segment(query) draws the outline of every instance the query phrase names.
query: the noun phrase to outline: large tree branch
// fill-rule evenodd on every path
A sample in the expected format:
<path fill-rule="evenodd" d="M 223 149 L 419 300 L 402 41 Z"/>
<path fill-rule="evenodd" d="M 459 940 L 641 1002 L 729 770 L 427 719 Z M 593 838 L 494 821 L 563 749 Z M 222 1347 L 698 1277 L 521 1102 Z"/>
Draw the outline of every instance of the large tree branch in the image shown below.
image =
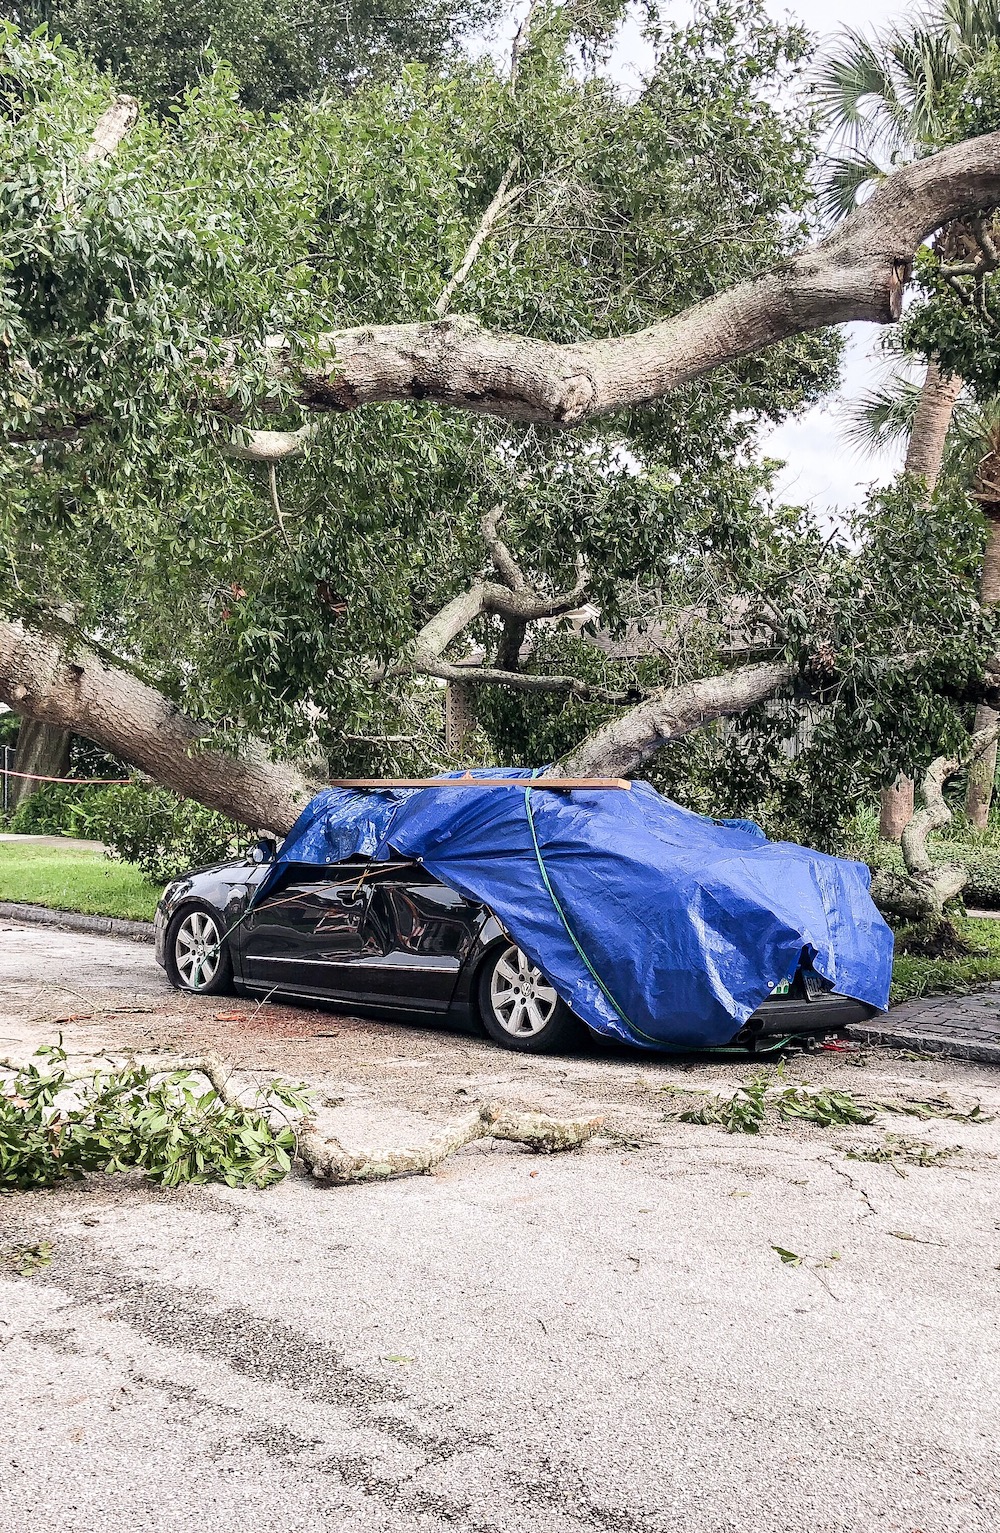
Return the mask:
<path fill-rule="evenodd" d="M 396 1176 L 428 1172 L 457 1150 L 485 1136 L 521 1143 L 540 1154 L 574 1149 L 587 1142 L 603 1123 L 603 1118 L 556 1118 L 531 1110 L 521 1110 L 501 1102 L 487 1104 L 449 1121 L 418 1144 L 403 1147 L 356 1150 L 347 1149 L 336 1138 L 324 1138 L 311 1121 L 304 1121 L 298 1132 L 298 1156 L 315 1179 L 338 1184 L 383 1180 Z"/>
<path fill-rule="evenodd" d="M 311 441 L 316 437 L 319 427 L 318 422 L 310 421 L 295 430 L 255 430 L 242 433 L 241 437 L 226 444 L 223 450 L 226 456 L 240 460 L 272 466 L 279 462 L 302 455 Z"/>
<path fill-rule="evenodd" d="M 627 777 L 669 740 L 680 738 L 720 717 L 737 714 L 774 695 L 790 684 L 796 674 L 792 665 L 769 663 L 749 666 L 656 691 L 630 711 L 615 718 L 587 738 L 546 775 L 560 777 L 606 775 Z"/>
<path fill-rule="evenodd" d="M 915 252 L 928 235 L 950 221 L 1000 204 L 1000 132 L 964 142 L 908 165 L 884 179 L 870 199 L 824 239 L 759 276 L 713 296 L 674 317 L 631 335 L 582 343 L 563 344 L 486 330 L 472 319 L 453 315 L 434 322 L 369 326 L 328 332 L 317 338 L 318 363 L 296 359 L 282 337 L 270 338 L 267 348 L 273 368 L 291 380 L 305 409 L 343 413 L 368 404 L 430 399 L 448 407 L 509 419 L 572 426 L 611 411 L 653 402 L 693 379 L 801 333 L 850 321 L 891 322 L 899 317 L 903 290 Z M 68 420 L 65 413 L 32 428 L 33 440 L 65 435 Z M 223 413 L 232 409 L 223 375 L 210 407 Z"/>
<path fill-rule="evenodd" d="M 504 584 L 480 580 L 446 604 L 419 631 L 404 657 L 386 671 L 373 672 L 373 678 L 419 674 L 464 684 L 505 684 L 524 691 L 547 692 L 567 691 L 582 698 L 618 703 L 634 701 L 636 694 L 594 686 L 573 676 L 524 674 L 517 670 L 517 653 L 529 623 L 562 615 L 574 610 L 584 597 L 587 576 L 581 567 L 575 586 L 569 591 L 548 595 L 531 588 L 510 549 L 499 536 L 500 510 L 484 515 L 481 528 L 494 565 Z M 477 619 L 491 614 L 503 619 L 503 634 L 500 647 L 501 663 L 495 668 L 451 663 L 443 658 L 449 645 Z"/>
<path fill-rule="evenodd" d="M 138 118 L 139 106 L 135 98 L 128 95 L 119 95 L 98 120 L 94 128 L 90 142 L 83 156 L 84 163 L 93 163 L 113 155 Z"/>
<path fill-rule="evenodd" d="M 454 598 L 425 623 L 416 636 L 404 661 L 391 669 L 394 675 L 413 671 L 436 674 L 426 668 L 439 661 L 450 644 L 479 617 L 493 615 L 523 623 L 558 617 L 574 610 L 582 600 L 583 584 L 579 583 L 570 591 L 548 595 L 523 587 L 513 591 L 509 586 L 487 581 L 476 581 L 472 586 Z"/>
<path fill-rule="evenodd" d="M 494 508 L 483 516 L 481 523 L 481 530 L 495 568 L 500 577 L 513 591 L 526 589 L 527 580 L 511 551 L 499 534 L 499 526 L 503 513 L 501 508 Z"/>
<path fill-rule="evenodd" d="M 961 768 L 963 764 L 977 760 L 995 743 L 1000 732 L 1000 722 L 996 722 L 972 735 L 965 750 L 953 756 L 935 758 L 925 772 L 921 788 L 922 804 L 902 834 L 901 848 L 907 871 L 912 875 L 931 875 L 935 870 L 928 852 L 928 839 L 930 834 L 948 824 L 952 818 L 952 812 L 944 797 L 943 787 Z"/>
<path fill-rule="evenodd" d="M 714 296 L 675 317 L 629 336 L 567 345 L 485 330 L 469 318 L 452 317 L 433 323 L 374 326 L 332 332 L 320 338 L 319 350 L 328 360 L 318 367 L 302 368 L 278 345 L 274 363 L 295 375 L 302 404 L 316 410 L 346 411 L 371 403 L 429 398 L 451 407 L 511 419 L 573 425 L 606 412 L 650 402 L 716 368 L 805 331 L 849 321 L 889 322 L 899 317 L 903 289 L 915 252 L 926 236 L 949 221 L 1000 203 L 1000 132 L 956 145 L 901 169 L 885 179 L 870 199 L 826 238 L 759 277 Z"/>
<path fill-rule="evenodd" d="M 263 827 L 285 833 L 316 789 L 291 764 L 270 762 L 263 744 L 252 740 L 241 745 L 239 755 L 229 754 L 207 743 L 210 730 L 179 711 L 164 695 L 94 651 L 71 626 L 52 619 L 36 629 L 17 622 L 0 623 L 0 699 L 21 715 L 81 734 L 148 773 L 154 779 L 253 828 Z"/>
<path fill-rule="evenodd" d="M 935 758 L 926 770 L 921 786 L 921 805 L 902 832 L 901 848 L 906 874 L 902 875 L 881 870 L 873 881 L 872 894 L 877 904 L 893 918 L 913 923 L 910 944 L 937 943 L 948 929 L 944 914 L 945 906 L 962 892 L 969 878 L 968 868 L 958 863 L 934 863 L 929 854 L 928 841 L 931 833 L 944 827 L 952 818 L 952 812 L 944 797 L 944 785 L 967 763 L 973 764 L 994 746 L 1000 733 L 1000 720 L 995 715 L 990 725 L 974 733 L 963 751 L 953 756 Z"/>

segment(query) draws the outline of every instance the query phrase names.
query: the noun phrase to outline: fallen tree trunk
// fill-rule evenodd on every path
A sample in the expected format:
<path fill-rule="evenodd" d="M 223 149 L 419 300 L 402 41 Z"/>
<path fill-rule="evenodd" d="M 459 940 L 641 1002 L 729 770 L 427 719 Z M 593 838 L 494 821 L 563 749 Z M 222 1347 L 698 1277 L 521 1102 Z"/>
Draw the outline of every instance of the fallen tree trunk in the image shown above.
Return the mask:
<path fill-rule="evenodd" d="M 934 864 L 928 848 L 929 835 L 949 823 L 953 815 L 944 797 L 944 785 L 968 762 L 975 763 L 996 744 L 1000 723 L 995 722 L 972 736 L 967 751 L 951 757 L 936 757 L 925 772 L 920 790 L 921 804 L 902 834 L 901 847 L 906 874 L 879 871 L 872 884 L 872 897 L 887 916 L 906 924 L 899 941 L 904 950 L 935 954 L 949 950 L 968 950 L 946 915 L 946 907 L 960 895 L 969 878 L 968 868 L 958 863 Z"/>
<path fill-rule="evenodd" d="M 58 620 L 47 621 L 44 629 L 17 623 L 0 623 L 0 699 L 23 716 L 84 736 L 145 771 L 151 778 L 248 826 L 284 834 L 322 783 L 309 781 L 292 763 L 269 760 L 265 744 L 251 739 L 235 754 L 211 745 L 212 729 L 182 713 L 168 698 L 86 642 L 76 629 Z M 750 666 L 658 691 L 596 731 L 556 766 L 550 776 L 627 776 L 670 739 L 678 738 L 723 716 L 736 714 L 787 686 L 795 676 L 792 666 L 777 663 Z"/>
<path fill-rule="evenodd" d="M 84 736 L 149 774 L 153 779 L 246 825 L 282 833 L 288 830 L 316 789 L 291 763 L 270 761 L 264 744 L 250 739 L 236 755 L 210 745 L 211 729 L 182 713 L 167 697 L 88 645 L 71 626 L 54 619 L 37 628 L 19 623 L 0 623 L 0 699 L 22 716 Z"/>
<path fill-rule="evenodd" d="M 909 164 L 885 178 L 870 198 L 826 237 L 759 276 L 708 297 L 680 313 L 633 334 L 583 342 L 561 343 L 488 330 L 469 317 L 449 315 L 437 321 L 363 326 L 318 334 L 308 360 L 296 355 L 284 336 L 271 337 L 266 347 L 271 369 L 290 383 L 303 409 L 342 412 L 377 403 L 428 399 L 449 408 L 520 421 L 573 426 L 607 413 L 651 403 L 693 380 L 802 333 L 855 320 L 887 324 L 898 319 L 913 258 L 927 236 L 948 223 L 1000 203 L 1000 132 L 959 143 Z M 270 461 L 300 450 L 299 434 L 283 432 L 237 443 L 239 454 Z M 52 420 L 6 436 L 8 440 L 42 440 L 77 428 L 62 410 Z M 230 398 L 230 377 L 217 379 L 217 393 L 201 403 L 244 419 L 246 405 Z M 83 411 L 76 425 L 94 420 L 93 411 Z"/>

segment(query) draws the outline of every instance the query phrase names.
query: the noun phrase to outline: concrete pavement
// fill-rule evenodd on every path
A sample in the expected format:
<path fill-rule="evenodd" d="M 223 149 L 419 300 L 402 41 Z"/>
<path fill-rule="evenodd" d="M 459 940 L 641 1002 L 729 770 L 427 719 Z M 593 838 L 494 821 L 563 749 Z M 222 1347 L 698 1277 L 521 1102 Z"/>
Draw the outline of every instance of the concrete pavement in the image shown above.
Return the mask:
<path fill-rule="evenodd" d="M 666 1119 L 675 1088 L 735 1081 L 748 1069 L 617 1054 L 525 1061 L 478 1040 L 437 1030 L 236 1002 L 243 1023 L 219 1022 L 231 1006 L 173 996 L 143 946 L 13 927 L 0 931 L 0 1051 L 20 1056 L 60 1026 L 74 1054 L 133 1048 L 160 1059 L 214 1042 L 248 1072 L 280 1071 L 319 1082 L 343 1137 L 392 1139 L 489 1093 L 571 1111 L 606 1111 L 609 1131 L 585 1151 L 543 1159 L 487 1140 L 462 1151 L 432 1176 L 333 1190 L 294 1176 L 264 1194 L 209 1187 L 162 1191 L 127 1176 L 0 1200 L 0 1251 L 48 1239 L 51 1265 L 0 1280 L 0 1531 L 182 1530 L 377 1533 L 724 1533 L 993 1533 L 1000 1496 L 995 1424 L 1000 1406 L 998 1125 L 891 1118 L 879 1129 L 775 1126 L 756 1138 Z M 796 1077 L 869 1095 L 941 1095 L 1000 1111 L 1000 1078 L 985 1066 L 876 1053 L 793 1060 Z M 963 1151 L 945 1164 L 906 1170 L 846 1158 L 845 1149 L 878 1142 L 885 1128 Z M 783 1264 L 773 1245 L 802 1256 L 802 1265 Z"/>

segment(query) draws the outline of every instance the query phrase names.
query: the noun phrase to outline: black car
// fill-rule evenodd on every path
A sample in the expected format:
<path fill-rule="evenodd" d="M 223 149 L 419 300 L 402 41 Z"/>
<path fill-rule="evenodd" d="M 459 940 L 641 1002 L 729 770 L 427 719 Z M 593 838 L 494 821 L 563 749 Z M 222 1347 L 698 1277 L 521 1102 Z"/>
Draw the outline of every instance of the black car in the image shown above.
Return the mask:
<path fill-rule="evenodd" d="M 336 866 L 292 865 L 258 903 L 251 897 L 272 870 L 266 862 L 240 861 L 190 872 L 166 887 L 155 917 L 156 958 L 175 988 L 208 995 L 227 993 L 293 997 L 340 1004 L 355 1013 L 407 1017 L 432 1016 L 483 1029 L 504 1047 L 524 1052 L 546 1052 L 571 1046 L 588 1035 L 586 1027 L 560 999 L 542 972 L 519 949 L 486 905 L 464 898 L 414 862 L 401 859 L 384 862 L 355 858 Z M 871 1006 L 834 993 L 813 970 L 801 969 L 757 1010 L 732 1041 L 751 1046 L 788 1033 L 831 1031 L 873 1015 Z"/>

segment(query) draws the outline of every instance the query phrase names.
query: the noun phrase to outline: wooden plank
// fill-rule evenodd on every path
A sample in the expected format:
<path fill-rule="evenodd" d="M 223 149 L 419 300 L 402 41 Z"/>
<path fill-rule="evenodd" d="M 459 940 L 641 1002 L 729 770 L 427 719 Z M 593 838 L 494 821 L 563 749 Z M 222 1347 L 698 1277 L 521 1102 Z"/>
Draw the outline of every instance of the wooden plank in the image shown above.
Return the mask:
<path fill-rule="evenodd" d="M 576 778 L 546 779 L 498 778 L 490 780 L 477 779 L 468 774 L 460 778 L 340 779 L 329 780 L 329 787 L 374 791 L 393 789 L 452 788 L 458 789 L 527 788 L 550 791 L 593 790 L 631 790 L 632 784 L 629 780 L 606 778 Z"/>

